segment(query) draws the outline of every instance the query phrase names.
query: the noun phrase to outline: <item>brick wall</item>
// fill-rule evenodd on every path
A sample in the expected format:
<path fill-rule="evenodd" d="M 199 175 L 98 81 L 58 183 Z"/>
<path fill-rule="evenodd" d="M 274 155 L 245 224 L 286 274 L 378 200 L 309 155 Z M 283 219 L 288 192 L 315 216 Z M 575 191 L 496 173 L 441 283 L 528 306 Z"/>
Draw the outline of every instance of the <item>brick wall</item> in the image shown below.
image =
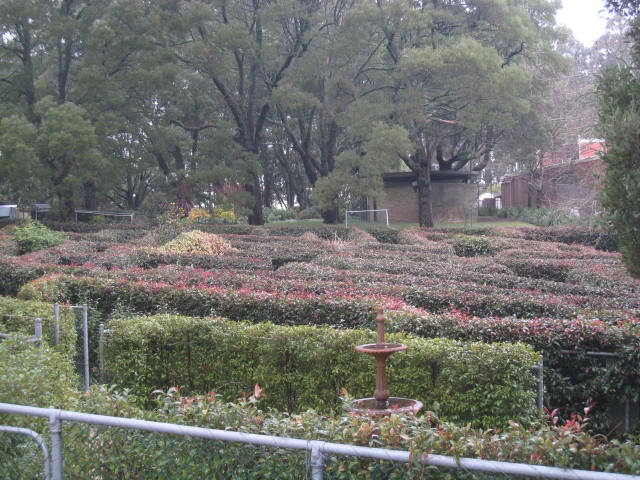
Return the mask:
<path fill-rule="evenodd" d="M 501 185 L 501 193 L 503 201 L 503 207 L 518 207 L 522 208 L 538 206 L 548 208 L 570 209 L 578 212 L 582 215 L 591 215 L 595 214 L 597 196 L 600 188 L 596 175 L 603 173 L 604 167 L 600 158 L 592 158 L 546 167 L 543 176 L 539 198 L 536 198 L 536 191 L 530 192 L 530 176 L 526 174 L 505 178 Z"/>
<path fill-rule="evenodd" d="M 434 222 L 455 221 L 462 221 L 478 214 L 475 205 L 477 193 L 477 185 L 459 182 L 432 182 L 432 209 Z M 377 203 L 377 209 L 389 209 L 389 222 L 418 222 L 419 218 L 418 196 L 411 184 L 392 184 L 385 186 L 385 198 Z"/>

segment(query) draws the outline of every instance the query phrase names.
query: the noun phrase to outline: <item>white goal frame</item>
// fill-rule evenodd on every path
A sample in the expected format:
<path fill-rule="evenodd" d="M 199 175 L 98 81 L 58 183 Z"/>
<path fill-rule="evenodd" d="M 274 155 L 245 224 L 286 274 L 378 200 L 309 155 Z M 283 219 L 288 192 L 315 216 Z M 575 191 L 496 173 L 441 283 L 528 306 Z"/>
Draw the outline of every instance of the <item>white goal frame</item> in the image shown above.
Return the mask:
<path fill-rule="evenodd" d="M 348 217 L 349 213 L 355 213 L 374 212 L 385 212 L 386 221 L 386 225 L 389 226 L 389 220 L 388 209 L 373 209 L 371 210 L 346 210 L 345 215 L 345 226 L 348 227 Z"/>

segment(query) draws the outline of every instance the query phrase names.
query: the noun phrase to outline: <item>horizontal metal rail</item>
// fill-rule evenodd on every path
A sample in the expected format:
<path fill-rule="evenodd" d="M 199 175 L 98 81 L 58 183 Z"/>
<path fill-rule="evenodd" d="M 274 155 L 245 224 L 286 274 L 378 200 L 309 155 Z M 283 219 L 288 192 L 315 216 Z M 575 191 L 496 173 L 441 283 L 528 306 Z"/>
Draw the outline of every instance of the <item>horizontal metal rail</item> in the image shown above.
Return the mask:
<path fill-rule="evenodd" d="M 48 449 L 44 439 L 36 432 L 27 428 L 8 426 L 0 425 L 0 432 L 24 435 L 29 437 L 35 441 L 41 449 L 43 457 L 44 480 L 51 480 L 50 459 Z"/>
<path fill-rule="evenodd" d="M 48 418 L 51 426 L 53 480 L 62 480 L 62 456 L 61 421 L 67 421 L 131 429 L 156 433 L 179 435 L 220 441 L 244 443 L 284 449 L 305 450 L 311 452 L 311 461 L 312 479 L 321 480 L 323 475 L 325 454 L 351 456 L 407 463 L 411 461 L 411 452 L 379 448 L 365 447 L 312 440 L 307 440 L 205 428 L 127 418 L 98 415 L 62 410 L 42 408 L 0 403 L 0 413 L 34 416 Z M 640 476 L 580 470 L 572 470 L 560 468 L 507 462 L 426 454 L 417 459 L 421 464 L 442 467 L 503 474 L 522 475 L 531 477 L 555 479 L 611 480 L 640 480 Z"/>

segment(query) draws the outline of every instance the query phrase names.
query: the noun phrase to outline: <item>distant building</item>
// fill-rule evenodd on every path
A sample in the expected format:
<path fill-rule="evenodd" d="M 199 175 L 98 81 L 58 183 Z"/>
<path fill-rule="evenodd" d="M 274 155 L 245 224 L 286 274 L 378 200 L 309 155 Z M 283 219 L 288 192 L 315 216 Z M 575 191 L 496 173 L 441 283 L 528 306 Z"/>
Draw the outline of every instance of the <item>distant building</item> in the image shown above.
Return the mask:
<path fill-rule="evenodd" d="M 434 222 L 455 221 L 461 221 L 477 215 L 476 203 L 478 191 L 475 181 L 478 176 L 477 172 L 443 171 L 431 171 L 432 193 L 432 209 Z M 369 208 L 388 209 L 390 222 L 408 222 L 415 223 L 419 222 L 419 210 L 416 175 L 412 172 L 395 172 L 383 174 L 385 198 L 374 206 L 369 201 Z"/>
<path fill-rule="evenodd" d="M 600 140 L 579 140 L 577 144 L 565 145 L 556 151 L 544 155 L 541 168 L 538 172 L 517 173 L 505 176 L 502 181 L 501 188 L 502 203 L 504 207 L 537 207 L 554 208 L 570 210 L 582 216 L 589 216 L 595 214 L 597 210 L 597 196 L 600 189 L 600 184 L 597 176 L 605 171 L 599 155 L 605 148 L 604 142 Z"/>

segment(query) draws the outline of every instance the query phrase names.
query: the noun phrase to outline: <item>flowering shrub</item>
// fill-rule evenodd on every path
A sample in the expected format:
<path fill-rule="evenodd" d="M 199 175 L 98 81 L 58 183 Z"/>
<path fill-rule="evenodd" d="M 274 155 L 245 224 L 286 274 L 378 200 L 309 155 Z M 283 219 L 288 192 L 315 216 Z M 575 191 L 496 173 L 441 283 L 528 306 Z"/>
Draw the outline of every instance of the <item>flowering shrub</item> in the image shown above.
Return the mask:
<path fill-rule="evenodd" d="M 195 207 L 190 210 L 187 216 L 187 220 L 194 223 L 198 223 L 205 222 L 213 216 L 207 211 L 203 208 L 199 207 Z"/>
<path fill-rule="evenodd" d="M 237 252 L 237 250 L 217 235 L 204 233 L 198 230 L 192 230 L 192 231 L 181 233 L 173 240 L 164 245 L 158 249 L 162 253 L 211 255 L 218 256 Z"/>
<path fill-rule="evenodd" d="M 236 216 L 233 209 L 227 209 L 221 206 L 219 206 L 214 209 L 214 217 L 221 220 L 226 223 L 236 223 Z"/>

